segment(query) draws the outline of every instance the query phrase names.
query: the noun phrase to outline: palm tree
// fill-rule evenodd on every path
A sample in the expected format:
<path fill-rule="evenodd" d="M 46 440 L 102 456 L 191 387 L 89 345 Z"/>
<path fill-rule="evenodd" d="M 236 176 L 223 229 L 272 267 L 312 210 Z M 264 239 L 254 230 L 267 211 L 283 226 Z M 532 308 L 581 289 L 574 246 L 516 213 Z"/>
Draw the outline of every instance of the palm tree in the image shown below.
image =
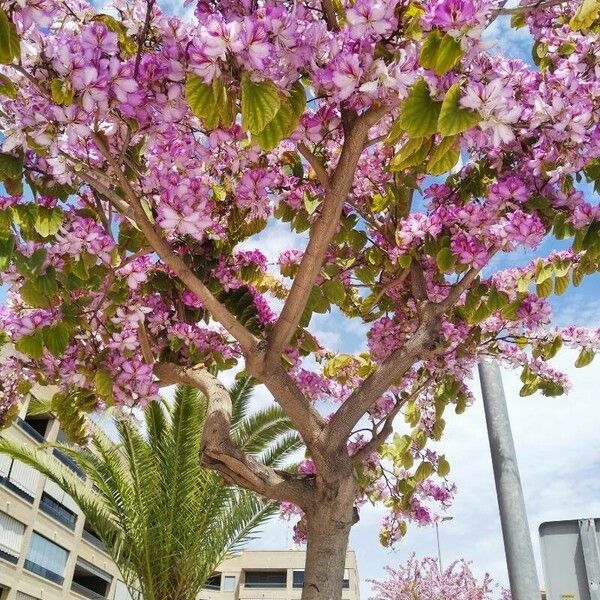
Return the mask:
<path fill-rule="evenodd" d="M 117 441 L 112 441 L 94 425 L 90 449 L 62 444 L 55 446 L 79 465 L 93 484 L 93 489 L 82 485 L 80 480 L 43 450 L 19 445 L 0 437 L 0 451 L 31 466 L 63 488 L 75 501 L 117 565 L 128 585 L 137 589 L 144 600 L 193 600 L 225 555 L 249 540 L 258 527 L 276 512 L 277 507 L 258 498 L 251 492 L 227 486 L 216 472 L 201 467 L 199 462 L 201 433 L 206 409 L 205 397 L 191 387 L 178 386 L 171 407 L 164 401 L 151 403 L 144 409 L 145 431 L 130 420 L 116 420 Z M 275 405 L 247 416 L 253 382 L 248 377 L 237 381 L 231 390 L 233 436 L 242 449 L 253 454 L 264 463 L 281 469 L 302 444 L 281 409 Z"/>

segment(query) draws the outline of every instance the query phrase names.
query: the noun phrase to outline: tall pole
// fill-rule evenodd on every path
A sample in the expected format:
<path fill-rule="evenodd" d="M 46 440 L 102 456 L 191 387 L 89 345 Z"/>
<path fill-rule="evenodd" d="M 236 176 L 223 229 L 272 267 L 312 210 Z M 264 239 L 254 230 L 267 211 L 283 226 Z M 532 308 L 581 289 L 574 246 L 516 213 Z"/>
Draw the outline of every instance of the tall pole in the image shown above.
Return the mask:
<path fill-rule="evenodd" d="M 440 538 L 439 533 L 439 522 L 436 520 L 435 525 L 437 542 L 438 556 L 438 563 L 440 575 L 443 575 L 442 557 L 441 550 Z M 445 516 L 441 518 L 441 523 L 452 520 L 454 518 L 451 516 Z"/>
<path fill-rule="evenodd" d="M 499 366 L 495 361 L 481 361 L 478 366 L 484 406 L 496 488 L 510 586 L 513 600 L 534 600 L 540 597 L 540 591 L 519 472 Z"/>

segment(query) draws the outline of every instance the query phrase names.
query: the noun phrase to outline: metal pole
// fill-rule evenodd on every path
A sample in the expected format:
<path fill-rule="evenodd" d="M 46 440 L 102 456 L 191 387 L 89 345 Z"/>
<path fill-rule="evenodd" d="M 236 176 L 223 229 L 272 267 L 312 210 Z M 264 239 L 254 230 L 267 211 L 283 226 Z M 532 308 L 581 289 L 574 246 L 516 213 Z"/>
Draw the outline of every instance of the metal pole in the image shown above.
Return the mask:
<path fill-rule="evenodd" d="M 510 585 L 513 600 L 534 600 L 540 597 L 540 590 L 518 467 L 499 366 L 496 362 L 481 361 L 478 365 L 497 495 Z"/>

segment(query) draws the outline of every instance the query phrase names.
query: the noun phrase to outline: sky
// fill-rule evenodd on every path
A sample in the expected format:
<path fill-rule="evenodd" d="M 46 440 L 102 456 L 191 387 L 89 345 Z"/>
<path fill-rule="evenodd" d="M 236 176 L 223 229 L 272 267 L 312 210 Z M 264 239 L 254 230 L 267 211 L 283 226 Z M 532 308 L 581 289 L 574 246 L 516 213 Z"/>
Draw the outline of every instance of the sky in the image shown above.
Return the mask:
<path fill-rule="evenodd" d="M 503 378 L 540 580 L 543 586 L 543 574 L 540 560 L 538 528 L 545 521 L 600 516 L 600 398 L 600 358 L 584 369 L 574 369 L 575 353 L 564 349 L 552 363 L 568 373 L 572 382 L 572 389 L 568 395 L 556 398 L 545 398 L 538 394 L 525 398 L 518 397 L 520 383 L 517 373 L 504 371 Z M 487 571 L 501 586 L 508 584 L 492 468 L 478 379 L 475 372 L 469 384 L 477 400 L 463 415 L 448 415 L 444 438 L 435 446 L 445 453 L 452 467 L 450 478 L 457 484 L 458 494 L 448 513 L 453 520 L 442 523 L 439 528 L 444 565 L 463 557 L 472 562 L 473 571 L 480 576 Z M 371 596 L 369 580 L 384 577 L 384 565 L 399 566 L 414 552 L 418 557 L 437 556 L 435 528 L 411 526 L 404 539 L 392 549 L 384 549 L 378 542 L 379 523 L 385 511 L 382 507 L 362 506 L 359 521 L 352 531 L 349 547 L 357 553 L 362 600 L 366 600 Z M 554 317 L 557 325 L 574 324 L 600 328 L 600 276 L 588 278 L 578 289 L 569 289 L 563 297 L 553 301 Z M 363 345 L 364 338 L 358 328 L 342 326 L 338 315 L 315 315 L 312 329 L 327 346 L 335 351 Z M 497 19 L 486 35 L 494 48 L 529 61 L 530 49 L 526 33 L 513 31 L 505 20 Z M 282 249 L 301 246 L 303 239 L 292 237 L 286 225 L 277 224 L 259 237 L 257 246 L 271 259 L 276 259 Z M 292 547 L 291 525 L 276 518 L 263 528 L 261 537 L 248 546 L 255 549 L 284 549 Z M 255 400 L 257 405 L 269 402 L 266 391 L 258 388 Z M 183 4 L 172 0 L 165 0 L 161 4 L 169 13 Z M 522 254 L 510 259 L 525 262 L 528 257 Z M 403 424 L 397 424 L 397 431 L 404 434 Z"/>

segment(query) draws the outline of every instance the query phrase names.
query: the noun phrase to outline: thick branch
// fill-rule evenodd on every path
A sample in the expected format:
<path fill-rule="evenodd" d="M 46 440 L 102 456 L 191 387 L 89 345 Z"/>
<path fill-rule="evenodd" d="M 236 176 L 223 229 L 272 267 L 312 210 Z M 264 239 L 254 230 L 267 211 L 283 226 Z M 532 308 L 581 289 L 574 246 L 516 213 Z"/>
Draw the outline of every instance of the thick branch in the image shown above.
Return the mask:
<path fill-rule="evenodd" d="M 406 374 L 416 361 L 425 357 L 439 346 L 439 318 L 428 308 L 420 325 L 412 337 L 408 339 L 406 343 L 391 354 L 382 364 L 378 370 L 367 378 L 348 398 L 337 411 L 324 430 L 319 439 L 319 444 L 324 447 L 328 446 L 333 450 L 344 447 L 352 430 L 373 403 L 387 391 L 392 384 Z"/>
<path fill-rule="evenodd" d="M 386 113 L 386 107 L 371 108 L 355 121 L 349 134 L 344 143 L 338 164 L 332 176 L 330 185 L 326 191 L 320 215 L 311 228 L 309 241 L 283 310 L 268 339 L 267 363 L 272 364 L 279 361 L 281 355 L 296 330 L 314 283 L 320 271 L 329 245 L 338 228 L 340 216 L 347 196 L 351 189 L 358 161 L 363 151 L 369 129 Z"/>
<path fill-rule="evenodd" d="M 162 236 L 154 227 L 146 215 L 138 199 L 137 194 L 103 142 L 98 136 L 94 136 L 96 143 L 118 179 L 120 185 L 126 196 L 126 201 L 132 211 L 137 225 L 145 236 L 150 245 L 163 261 L 175 274 L 204 304 L 206 308 L 214 319 L 222 324 L 225 328 L 240 344 L 243 351 L 246 355 L 256 352 L 256 341 L 254 337 L 223 304 L 218 301 L 199 278 L 192 272 L 179 255 L 173 252 L 170 246 Z"/>
<path fill-rule="evenodd" d="M 223 474 L 226 479 L 270 499 L 278 501 L 290 501 L 302 506 L 307 506 L 310 502 L 310 488 L 308 482 L 289 473 L 267 467 L 239 449 L 230 437 L 230 428 L 232 409 L 231 399 L 227 390 L 217 378 L 204 369 L 188 368 L 169 363 L 160 363 L 155 365 L 154 372 L 165 384 L 186 384 L 198 389 L 206 396 L 208 404 L 201 442 L 201 456 L 203 464 Z"/>

